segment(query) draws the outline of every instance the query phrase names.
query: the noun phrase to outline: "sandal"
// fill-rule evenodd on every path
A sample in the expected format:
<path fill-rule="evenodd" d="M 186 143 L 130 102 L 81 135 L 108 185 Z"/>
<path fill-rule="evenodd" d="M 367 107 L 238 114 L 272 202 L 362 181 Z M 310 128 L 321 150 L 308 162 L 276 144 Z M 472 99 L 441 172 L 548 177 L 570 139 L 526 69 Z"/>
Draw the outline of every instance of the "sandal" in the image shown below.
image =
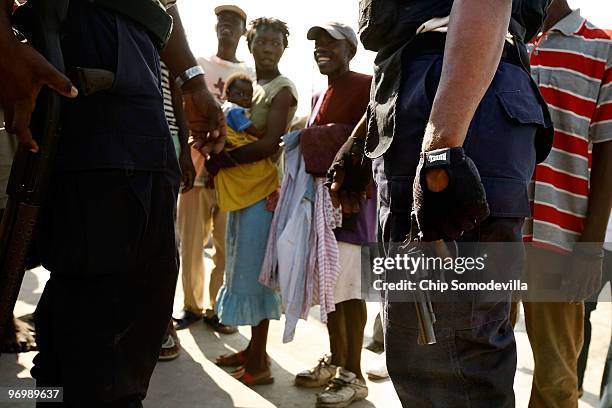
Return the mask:
<path fill-rule="evenodd" d="M 242 366 L 239 367 L 229 373 L 233 378 L 238 379 L 242 378 L 244 375 L 246 371 L 244 367 Z"/>
<path fill-rule="evenodd" d="M 246 354 L 244 350 L 239 352 L 226 354 L 221 356 L 216 359 L 216 365 L 223 367 L 236 367 L 244 365 L 246 362 Z M 266 355 L 266 361 L 269 368 L 272 363 L 271 359 L 269 355 Z"/>
<path fill-rule="evenodd" d="M 263 375 L 254 376 L 251 374 L 245 371 L 243 375 L 239 380 L 239 381 L 248 386 L 252 386 L 272 384 L 274 382 L 274 378 L 269 371 L 263 373 Z"/>
<path fill-rule="evenodd" d="M 244 350 L 239 352 L 226 354 L 221 356 L 216 359 L 216 365 L 224 367 L 237 367 L 245 364 L 246 360 L 246 356 Z"/>

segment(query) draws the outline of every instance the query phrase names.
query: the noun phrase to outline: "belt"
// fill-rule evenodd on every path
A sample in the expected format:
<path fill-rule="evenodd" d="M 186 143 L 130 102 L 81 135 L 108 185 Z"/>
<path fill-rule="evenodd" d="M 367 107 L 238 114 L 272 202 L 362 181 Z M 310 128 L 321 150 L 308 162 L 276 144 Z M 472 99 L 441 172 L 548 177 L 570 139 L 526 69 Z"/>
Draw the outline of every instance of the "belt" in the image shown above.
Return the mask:
<path fill-rule="evenodd" d="M 444 54 L 444 50 L 446 38 L 446 33 L 431 32 L 416 35 L 408 45 L 404 51 L 404 56 L 430 55 L 434 54 L 437 55 Z M 524 44 L 516 45 L 511 44 L 505 40 L 501 59 L 506 62 L 520 66 L 529 71 L 529 59 Z"/>

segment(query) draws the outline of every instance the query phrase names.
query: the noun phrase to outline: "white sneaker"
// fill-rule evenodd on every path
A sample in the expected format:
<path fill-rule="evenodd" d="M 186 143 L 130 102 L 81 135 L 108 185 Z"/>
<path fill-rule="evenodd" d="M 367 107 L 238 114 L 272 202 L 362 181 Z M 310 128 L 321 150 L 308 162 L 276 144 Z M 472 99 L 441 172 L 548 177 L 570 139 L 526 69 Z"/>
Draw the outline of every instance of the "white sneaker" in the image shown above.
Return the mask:
<path fill-rule="evenodd" d="M 355 401 L 366 398 L 368 394 L 368 389 L 364 381 L 357 378 L 355 374 L 341 367 L 338 367 L 335 376 L 324 391 L 317 394 L 316 408 L 341 408 L 346 407 Z"/>
<path fill-rule="evenodd" d="M 378 356 L 376 362 L 369 368 L 365 371 L 368 376 L 369 380 L 383 380 L 388 378 L 389 374 L 387 370 L 386 361 L 386 353 L 384 352 Z"/>

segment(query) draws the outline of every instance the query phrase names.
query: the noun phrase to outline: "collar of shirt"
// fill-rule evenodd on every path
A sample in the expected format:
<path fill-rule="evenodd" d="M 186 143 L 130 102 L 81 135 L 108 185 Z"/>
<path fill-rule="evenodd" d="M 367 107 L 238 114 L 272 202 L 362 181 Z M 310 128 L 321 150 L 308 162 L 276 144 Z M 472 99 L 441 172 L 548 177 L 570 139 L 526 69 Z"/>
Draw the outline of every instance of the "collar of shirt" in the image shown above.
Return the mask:
<path fill-rule="evenodd" d="M 243 61 L 233 62 L 222 59 L 216 55 L 212 55 L 208 58 L 210 62 L 226 67 L 234 68 L 238 67 L 244 69 L 246 68 L 246 63 Z"/>
<path fill-rule="evenodd" d="M 568 15 L 556 23 L 549 31 L 558 31 L 567 36 L 570 36 L 578 32 L 584 23 L 585 19 L 580 15 L 580 9 L 574 10 Z"/>

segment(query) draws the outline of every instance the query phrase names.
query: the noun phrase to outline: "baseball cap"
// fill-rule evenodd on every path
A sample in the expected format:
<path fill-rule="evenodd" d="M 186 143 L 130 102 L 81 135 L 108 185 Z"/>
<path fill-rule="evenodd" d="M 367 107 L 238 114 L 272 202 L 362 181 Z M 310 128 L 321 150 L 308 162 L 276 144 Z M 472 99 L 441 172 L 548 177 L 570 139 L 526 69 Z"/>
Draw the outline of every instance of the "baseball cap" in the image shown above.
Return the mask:
<path fill-rule="evenodd" d="M 246 22 L 247 18 L 247 16 L 245 12 L 239 7 L 235 5 L 219 5 L 221 6 L 217 6 L 214 10 L 215 14 L 218 15 L 222 12 L 226 11 L 228 12 L 232 12 L 238 15 Z"/>
<path fill-rule="evenodd" d="M 355 47 L 357 47 L 358 43 L 357 37 L 355 31 L 349 26 L 345 24 L 337 22 L 330 22 L 312 27 L 307 31 L 307 40 L 315 40 L 322 31 L 326 32 L 333 38 L 337 40 L 346 40 Z"/>

